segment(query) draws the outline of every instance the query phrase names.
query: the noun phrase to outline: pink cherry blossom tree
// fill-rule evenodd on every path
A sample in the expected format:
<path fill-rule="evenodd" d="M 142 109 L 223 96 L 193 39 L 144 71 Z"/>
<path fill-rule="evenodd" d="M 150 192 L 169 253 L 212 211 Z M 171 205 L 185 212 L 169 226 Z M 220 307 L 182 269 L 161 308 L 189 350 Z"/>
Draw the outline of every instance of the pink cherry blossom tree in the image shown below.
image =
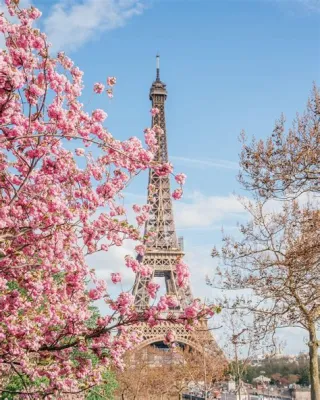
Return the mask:
<path fill-rule="evenodd" d="M 102 382 L 104 371 L 111 365 L 121 367 L 123 354 L 140 339 L 131 325 L 148 320 L 151 324 L 161 323 L 161 319 L 175 319 L 168 311 L 173 299 L 162 297 L 160 308 L 157 304 L 139 315 L 134 309 L 133 295 L 123 292 L 116 298 L 111 298 L 104 281 L 96 278 L 94 271 L 87 265 L 86 256 L 98 251 L 107 252 L 110 246 L 121 246 L 126 239 L 141 240 L 136 249 L 138 254 L 143 254 L 145 241 L 151 238 L 141 238 L 140 228 L 148 218 L 148 206 L 134 206 L 137 221 L 136 226 L 129 224 L 121 199 L 123 190 L 140 171 L 153 168 L 163 175 L 172 173 L 172 167 L 158 165 L 152 160 L 157 147 L 157 135 L 161 134 L 160 128 L 147 129 L 145 148 L 135 136 L 121 143 L 102 125 L 108 114 L 99 108 L 88 114 L 80 100 L 83 87 L 82 73 L 62 51 L 55 57 L 50 56 L 47 37 L 32 24 L 42 15 L 37 8 L 19 9 L 19 0 L 6 0 L 8 11 L 13 19 L 0 15 L 0 30 L 5 39 L 6 49 L 0 51 L 0 307 L 0 374 L 20 380 L 21 390 L 14 392 L 15 398 L 65 398 L 70 393 L 80 393 Z M 116 78 L 108 77 L 106 86 L 99 82 L 94 85 L 94 94 L 112 96 Z M 111 311 L 106 315 L 100 316 L 92 312 L 91 304 L 97 299 L 104 299 Z M 196 303 L 188 311 L 188 327 L 191 314 L 197 318 L 204 317 L 213 312 Z M 129 257 L 124 262 L 137 273 L 150 274 L 150 268 Z M 177 272 L 181 286 L 186 284 L 188 277 L 187 267 L 180 263 Z M 176 178 L 181 196 L 185 175 L 179 174 Z M 114 285 L 121 281 L 121 273 L 114 271 L 111 278 Z M 177 320 L 183 323 L 187 318 L 183 313 Z"/>

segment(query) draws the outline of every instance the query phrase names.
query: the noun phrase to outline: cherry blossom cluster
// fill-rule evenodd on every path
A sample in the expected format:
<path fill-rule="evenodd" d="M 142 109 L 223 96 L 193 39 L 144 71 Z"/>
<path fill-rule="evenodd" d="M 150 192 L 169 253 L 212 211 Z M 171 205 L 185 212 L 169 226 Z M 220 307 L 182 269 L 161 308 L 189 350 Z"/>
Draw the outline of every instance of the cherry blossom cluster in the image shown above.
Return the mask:
<path fill-rule="evenodd" d="M 176 265 L 176 269 L 177 279 L 178 286 L 183 288 L 187 286 L 189 282 L 190 273 L 189 272 L 188 266 L 180 259 Z"/>
<path fill-rule="evenodd" d="M 108 77 L 107 80 L 107 87 L 106 92 L 109 98 L 113 98 L 113 88 L 116 83 L 116 78 L 114 77 Z M 103 83 L 99 82 L 97 82 L 96 84 L 95 82 L 93 89 L 96 94 L 100 94 L 104 92 L 105 89 L 105 85 Z"/>
<path fill-rule="evenodd" d="M 56 57 L 50 56 L 50 47 L 45 34 L 33 26 L 42 13 L 36 8 L 19 9 L 18 0 L 6 0 L 8 11 L 14 22 L 0 14 L 0 31 L 4 38 L 7 49 L 0 51 L 0 350 L 0 375 L 9 376 L 16 375 L 24 381 L 24 389 L 16 397 L 48 398 L 63 399 L 69 393 L 77 393 L 102 382 L 102 371 L 110 365 L 122 367 L 122 355 L 140 339 L 133 329 L 124 329 L 138 322 L 160 323 L 162 311 L 173 308 L 176 300 L 162 297 L 158 303 L 140 315 L 134 309 L 133 296 L 129 293 L 120 293 L 117 298 L 111 300 L 105 280 L 98 280 L 86 260 L 87 255 L 99 251 L 107 252 L 111 246 L 122 246 L 125 239 L 137 240 L 136 253 L 143 256 L 148 238 L 141 235 L 140 228 L 149 217 L 150 206 L 135 206 L 136 227 L 128 222 L 122 200 L 122 193 L 133 177 L 143 170 L 153 169 L 163 177 L 173 172 L 172 164 L 160 165 L 153 160 L 157 147 L 157 139 L 162 133 L 159 127 L 145 130 L 145 145 L 136 136 L 120 142 L 103 125 L 108 116 L 103 109 L 86 111 L 81 100 L 83 85 L 83 73 L 64 52 L 59 52 Z M 137 273 L 149 278 L 152 268 L 128 256 L 123 263 Z M 93 89 L 95 95 L 105 93 L 112 98 L 116 77 L 108 77 L 105 84 L 97 82 Z M 92 302 L 101 299 L 110 307 L 109 315 L 97 316 L 92 310 Z M 176 271 L 182 286 L 188 277 L 186 266 L 180 263 Z M 111 281 L 115 284 L 121 283 L 121 272 L 113 271 Z M 182 173 L 174 177 L 181 188 L 186 178 Z M 151 297 L 155 296 L 157 288 L 150 284 L 148 288 Z M 114 335 L 120 328 L 121 335 Z"/>

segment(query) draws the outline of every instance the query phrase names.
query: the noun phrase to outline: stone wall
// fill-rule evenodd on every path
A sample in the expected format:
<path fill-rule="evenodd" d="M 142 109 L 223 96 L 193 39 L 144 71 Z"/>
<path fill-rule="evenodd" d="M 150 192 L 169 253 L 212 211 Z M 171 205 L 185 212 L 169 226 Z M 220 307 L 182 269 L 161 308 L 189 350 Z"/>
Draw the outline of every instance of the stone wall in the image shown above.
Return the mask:
<path fill-rule="evenodd" d="M 292 398 L 295 400 L 311 400 L 311 393 L 309 389 L 294 389 L 292 392 Z"/>

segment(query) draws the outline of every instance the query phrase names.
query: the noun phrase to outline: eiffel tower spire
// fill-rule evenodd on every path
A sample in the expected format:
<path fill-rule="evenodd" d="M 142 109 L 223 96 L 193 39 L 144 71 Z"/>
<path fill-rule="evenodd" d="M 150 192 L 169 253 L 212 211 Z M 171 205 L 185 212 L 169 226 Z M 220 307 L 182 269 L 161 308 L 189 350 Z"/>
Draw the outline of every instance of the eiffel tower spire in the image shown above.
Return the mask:
<path fill-rule="evenodd" d="M 156 59 L 156 81 L 160 81 L 160 56 L 161 55 L 157 54 Z"/>
<path fill-rule="evenodd" d="M 154 186 L 155 190 L 148 190 L 148 194 L 149 204 L 153 207 L 150 213 L 151 217 L 147 223 L 145 229 L 145 233 L 155 230 L 157 234 L 154 241 L 149 247 L 161 249 L 178 249 L 178 244 L 175 229 L 170 188 L 170 176 L 161 177 L 153 170 L 149 171 L 149 188 Z M 152 126 L 159 126 L 162 130 L 164 134 L 158 134 L 157 140 L 159 148 L 155 157 L 155 161 L 162 163 L 168 163 L 167 135 L 166 131 L 165 108 L 165 103 L 167 96 L 166 85 L 160 81 L 160 73 L 159 56 L 157 56 L 157 71 L 156 78 L 151 87 L 149 97 L 152 103 L 152 107 L 158 109 L 159 113 L 152 118 Z"/>

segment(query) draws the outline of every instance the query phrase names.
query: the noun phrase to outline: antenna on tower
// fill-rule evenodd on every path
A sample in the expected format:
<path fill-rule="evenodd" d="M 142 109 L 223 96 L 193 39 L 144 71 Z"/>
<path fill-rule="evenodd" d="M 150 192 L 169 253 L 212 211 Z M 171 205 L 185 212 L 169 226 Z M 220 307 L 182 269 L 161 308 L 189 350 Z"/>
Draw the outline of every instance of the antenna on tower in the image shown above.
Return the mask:
<path fill-rule="evenodd" d="M 178 244 L 181 251 L 184 251 L 184 239 L 181 235 L 178 239 Z"/>
<path fill-rule="evenodd" d="M 156 81 L 160 81 L 160 56 L 158 53 L 156 56 Z"/>

